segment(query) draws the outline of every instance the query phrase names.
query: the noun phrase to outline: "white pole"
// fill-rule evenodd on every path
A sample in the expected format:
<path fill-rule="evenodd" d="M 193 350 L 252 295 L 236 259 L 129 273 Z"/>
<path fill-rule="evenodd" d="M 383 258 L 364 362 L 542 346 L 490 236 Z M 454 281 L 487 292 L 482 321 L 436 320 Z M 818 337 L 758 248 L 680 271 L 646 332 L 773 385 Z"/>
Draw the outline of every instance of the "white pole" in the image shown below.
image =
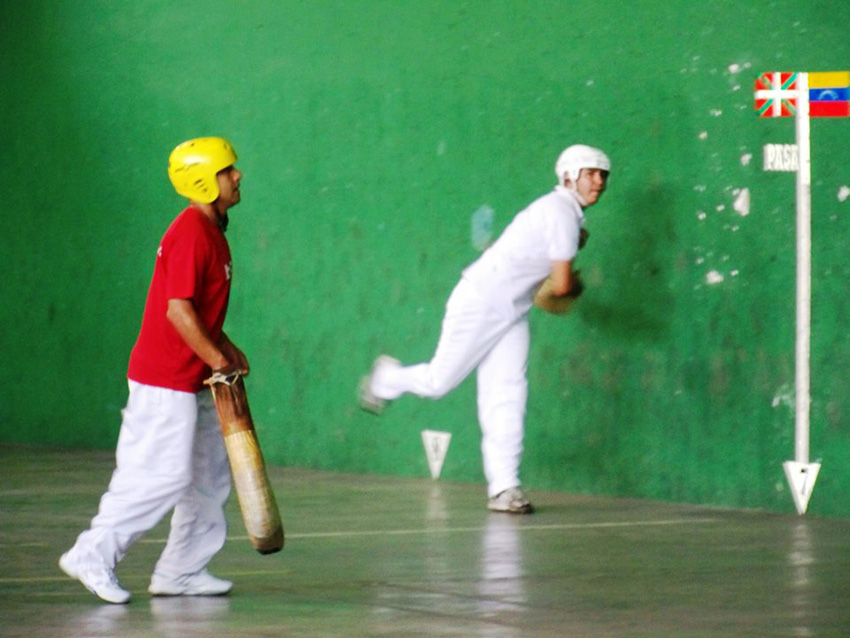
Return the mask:
<path fill-rule="evenodd" d="M 798 163 L 796 191 L 797 270 L 796 283 L 796 362 L 795 389 L 796 394 L 795 427 L 795 461 L 784 462 L 783 467 L 798 514 L 805 514 L 821 467 L 820 463 L 809 463 L 810 419 L 811 275 L 811 178 L 808 73 L 799 73 L 797 83 L 796 137 L 798 152 Z"/>
<path fill-rule="evenodd" d="M 795 441 L 795 460 L 799 463 L 809 464 L 810 402 L 811 279 L 811 171 L 808 73 L 799 73 L 796 118 L 796 139 L 798 150 L 798 165 L 796 191 L 797 270 L 796 277 L 796 364 L 795 387 L 796 398 Z"/>

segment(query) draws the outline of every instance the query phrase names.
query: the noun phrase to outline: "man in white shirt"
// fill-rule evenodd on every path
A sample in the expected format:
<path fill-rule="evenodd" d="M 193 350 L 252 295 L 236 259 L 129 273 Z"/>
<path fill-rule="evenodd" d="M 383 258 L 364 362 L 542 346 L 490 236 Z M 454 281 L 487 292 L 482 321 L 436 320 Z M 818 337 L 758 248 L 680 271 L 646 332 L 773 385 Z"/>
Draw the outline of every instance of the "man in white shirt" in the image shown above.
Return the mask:
<path fill-rule="evenodd" d="M 473 370 L 477 370 L 478 413 L 482 434 L 482 454 L 488 489 L 488 509 L 525 515 L 534 511 L 519 481 L 527 392 L 526 372 L 529 347 L 528 311 L 535 304 L 550 312 L 565 312 L 583 289 L 573 262 L 588 235 L 583 228 L 584 210 L 597 202 L 606 188 L 611 161 L 600 149 L 574 144 L 563 151 L 556 162 L 557 187 L 522 210 L 481 257 L 463 271 L 462 277 L 449 298 L 436 351 L 429 363 L 407 366 L 384 354 L 376 359 L 370 374 L 361 381 L 360 398 L 362 408 L 379 414 L 389 402 L 406 393 L 433 399 L 441 398 L 464 380 Z"/>

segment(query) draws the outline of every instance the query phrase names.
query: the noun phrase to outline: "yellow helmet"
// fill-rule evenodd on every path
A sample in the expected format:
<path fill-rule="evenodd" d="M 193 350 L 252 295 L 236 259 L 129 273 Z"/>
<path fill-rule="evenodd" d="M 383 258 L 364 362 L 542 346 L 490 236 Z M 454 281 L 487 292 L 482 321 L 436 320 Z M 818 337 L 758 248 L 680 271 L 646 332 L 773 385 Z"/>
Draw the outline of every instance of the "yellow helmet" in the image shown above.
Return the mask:
<path fill-rule="evenodd" d="M 220 171 L 234 164 L 238 160 L 235 152 L 227 141 L 218 137 L 203 137 L 186 141 L 178 145 L 171 153 L 169 157 L 168 172 L 169 178 L 177 193 L 194 201 L 207 204 L 215 201 L 220 196 L 216 175 Z"/>

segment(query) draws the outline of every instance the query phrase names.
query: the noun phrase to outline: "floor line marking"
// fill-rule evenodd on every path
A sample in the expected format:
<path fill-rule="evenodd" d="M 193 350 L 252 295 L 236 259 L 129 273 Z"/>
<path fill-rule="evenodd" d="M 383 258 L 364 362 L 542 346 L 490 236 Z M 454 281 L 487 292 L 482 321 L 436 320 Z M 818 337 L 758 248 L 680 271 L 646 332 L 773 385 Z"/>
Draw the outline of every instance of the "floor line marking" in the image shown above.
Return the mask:
<path fill-rule="evenodd" d="M 651 521 L 584 523 L 561 524 L 517 525 L 513 528 L 516 532 L 528 531 L 559 530 L 572 530 L 639 527 L 656 526 L 666 526 L 709 523 L 720 522 L 715 518 L 693 518 L 691 519 L 674 519 Z M 487 531 L 487 526 L 469 527 L 427 528 L 415 529 L 380 530 L 299 533 L 285 534 L 286 538 L 295 539 L 330 538 L 359 537 L 394 535 L 438 534 Z M 241 540 L 249 537 L 233 537 Z"/>
<path fill-rule="evenodd" d="M 591 523 L 547 524 L 519 524 L 512 528 L 516 531 L 577 530 L 609 529 L 639 527 L 666 526 L 712 523 L 717 523 L 721 519 L 713 518 L 689 518 L 687 519 L 671 519 L 652 521 L 622 521 Z M 410 529 L 319 532 L 291 533 L 285 534 L 285 538 L 302 540 L 330 538 L 416 535 L 421 534 L 436 534 L 482 532 L 487 531 L 488 526 L 469 526 L 467 527 L 449 527 L 443 528 L 427 527 Z M 28 542 L 26 543 L 0 543 L 0 549 L 31 547 L 50 547 L 51 543 L 39 542 Z M 167 538 L 144 538 L 136 542 L 140 544 L 164 544 Z M 248 536 L 227 536 L 227 541 L 239 541 L 250 540 Z"/>
<path fill-rule="evenodd" d="M 654 521 L 612 522 L 561 524 L 518 525 L 513 529 L 517 531 L 576 530 L 611 529 L 714 523 L 720 522 L 719 518 L 691 518 L 689 519 L 671 519 Z M 485 532 L 488 527 L 473 527 L 433 528 L 389 530 L 378 530 L 331 532 L 295 533 L 287 535 L 291 539 L 313 539 L 380 536 L 389 535 L 399 536 L 407 535 L 446 533 Z M 55 582 L 69 579 L 58 575 L 54 577 L 22 577 L 0 578 L 0 584 Z M 51 546 L 47 543 L 28 543 L 20 545 L 6 544 L 0 545 L 0 549 L 7 547 L 18 547 L 23 546 L 42 547 Z M 164 544 L 167 539 L 141 539 L 139 543 L 156 544 Z M 280 573 L 279 569 L 268 572 L 262 571 L 239 572 L 241 575 L 252 574 Z M 229 536 L 227 541 L 240 541 L 249 540 L 248 536 Z"/>

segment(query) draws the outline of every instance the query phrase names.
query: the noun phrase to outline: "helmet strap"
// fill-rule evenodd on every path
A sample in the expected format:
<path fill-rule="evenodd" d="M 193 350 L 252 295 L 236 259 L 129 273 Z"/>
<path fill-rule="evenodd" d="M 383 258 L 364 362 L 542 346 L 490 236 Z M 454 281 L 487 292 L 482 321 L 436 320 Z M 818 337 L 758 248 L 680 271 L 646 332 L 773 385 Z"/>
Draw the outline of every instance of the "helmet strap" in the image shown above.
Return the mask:
<path fill-rule="evenodd" d="M 572 193 L 582 208 L 586 208 L 588 205 L 587 201 L 580 195 L 577 189 L 576 184 L 573 180 L 569 180 L 569 184 L 565 184 L 565 188 Z"/>
<path fill-rule="evenodd" d="M 576 187 L 576 181 L 581 174 L 581 169 L 579 169 L 579 175 L 576 176 L 576 179 L 573 179 L 572 171 L 568 171 L 564 173 L 564 188 L 571 192 L 582 208 L 587 208 L 587 201 L 585 198 L 578 194 L 578 190 Z"/>

